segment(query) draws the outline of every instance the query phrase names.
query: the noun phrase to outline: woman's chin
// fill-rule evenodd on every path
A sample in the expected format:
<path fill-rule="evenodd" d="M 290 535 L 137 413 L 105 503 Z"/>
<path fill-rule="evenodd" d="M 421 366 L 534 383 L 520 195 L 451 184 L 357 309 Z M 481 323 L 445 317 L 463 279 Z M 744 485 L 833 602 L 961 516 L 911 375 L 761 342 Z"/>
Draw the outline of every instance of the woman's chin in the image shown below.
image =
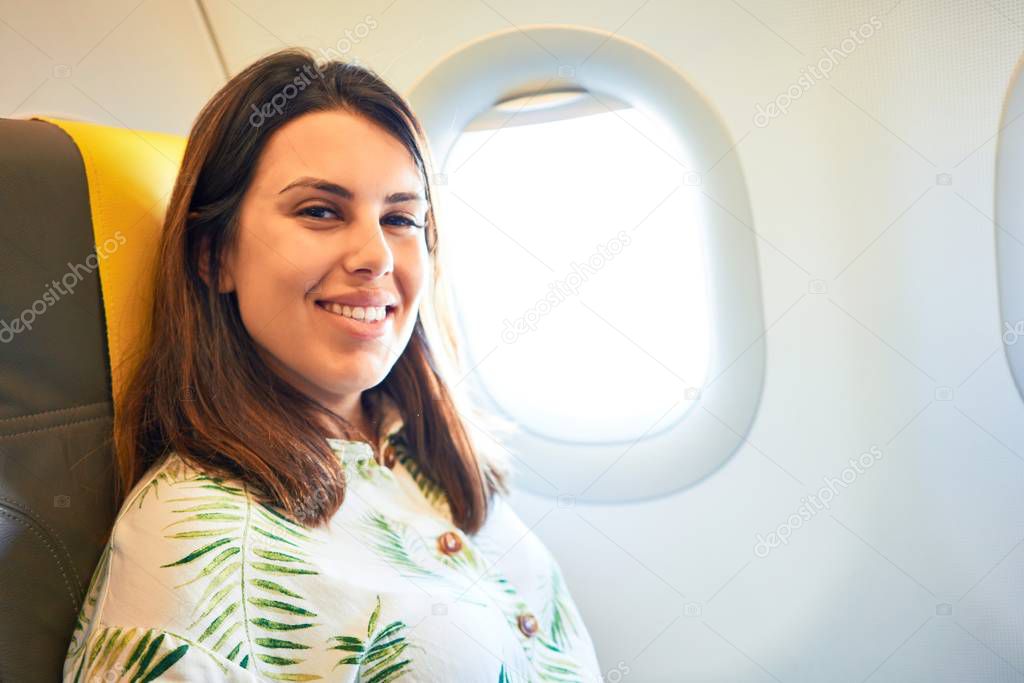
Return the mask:
<path fill-rule="evenodd" d="M 361 367 L 355 368 L 348 372 L 342 371 L 325 376 L 321 375 L 317 377 L 316 383 L 326 391 L 333 394 L 342 395 L 350 395 L 354 393 L 359 393 L 378 385 L 387 375 L 386 371 L 373 372 L 369 369 L 379 367 L 375 364 L 365 363 Z"/>

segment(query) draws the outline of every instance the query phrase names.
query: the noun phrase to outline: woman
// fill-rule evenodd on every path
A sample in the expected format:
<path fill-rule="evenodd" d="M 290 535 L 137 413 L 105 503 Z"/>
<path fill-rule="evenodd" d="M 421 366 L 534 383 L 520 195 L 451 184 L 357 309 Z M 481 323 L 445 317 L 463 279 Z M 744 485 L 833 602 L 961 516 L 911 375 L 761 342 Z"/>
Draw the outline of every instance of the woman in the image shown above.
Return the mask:
<path fill-rule="evenodd" d="M 493 681 L 600 681 L 591 641 L 555 560 L 506 503 L 507 473 L 500 459 L 478 447 L 468 419 L 444 381 L 443 349 L 445 326 L 435 320 L 439 238 L 431 198 L 431 167 L 421 128 L 405 102 L 372 72 L 349 63 L 318 63 L 304 50 L 290 49 L 263 58 L 229 81 L 201 111 L 191 132 L 162 232 L 149 338 L 119 405 L 115 425 L 119 513 L 94 576 L 67 655 L 64 680 Z"/>

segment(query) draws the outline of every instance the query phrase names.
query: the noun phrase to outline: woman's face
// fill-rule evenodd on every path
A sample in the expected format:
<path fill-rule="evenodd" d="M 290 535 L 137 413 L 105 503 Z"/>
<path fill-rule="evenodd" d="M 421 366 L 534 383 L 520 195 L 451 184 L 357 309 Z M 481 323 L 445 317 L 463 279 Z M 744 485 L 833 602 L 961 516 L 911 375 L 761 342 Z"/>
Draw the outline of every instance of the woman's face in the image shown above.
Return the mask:
<path fill-rule="evenodd" d="M 306 113 L 282 126 L 268 140 L 241 205 L 237 248 L 227 255 L 221 292 L 235 290 L 244 324 L 270 366 L 299 389 L 339 413 L 351 418 L 361 392 L 383 381 L 411 337 L 429 268 L 424 229 L 427 207 L 421 175 L 405 146 L 368 119 L 343 111 Z"/>

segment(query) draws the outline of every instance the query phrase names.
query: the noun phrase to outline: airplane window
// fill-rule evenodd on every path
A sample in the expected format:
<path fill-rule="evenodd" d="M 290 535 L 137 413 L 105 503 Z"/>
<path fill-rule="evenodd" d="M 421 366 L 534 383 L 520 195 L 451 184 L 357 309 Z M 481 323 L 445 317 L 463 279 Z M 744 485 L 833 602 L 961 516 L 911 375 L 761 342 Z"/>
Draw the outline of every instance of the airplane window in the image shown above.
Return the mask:
<path fill-rule="evenodd" d="M 1008 363 L 1019 393 L 1024 396 L 1024 326 L 1024 213 L 1024 193 L 1020 190 L 1024 177 L 1024 136 L 1019 125 L 1010 125 L 1024 114 L 1024 75 L 1019 67 L 1007 94 L 997 144 L 995 214 L 994 219 L 1003 342 Z"/>
<path fill-rule="evenodd" d="M 567 25 L 502 30 L 456 49 L 433 65 L 409 90 L 409 99 L 424 125 L 435 160 L 435 204 L 442 227 L 440 251 L 460 329 L 463 375 L 455 381 L 485 413 L 504 417 L 510 432 L 489 435 L 517 459 L 515 486 L 540 496 L 567 496 L 589 502 L 640 500 L 676 493 L 713 474 L 743 445 L 755 418 L 764 384 L 765 336 L 756 227 L 736 139 L 700 88 L 646 47 L 597 31 Z M 560 45 L 557 57 L 537 45 Z"/>
<path fill-rule="evenodd" d="M 473 379 L 511 419 L 523 428 L 550 439 L 578 442 L 634 441 L 650 428 L 650 420 L 688 391 L 698 391 L 708 375 L 710 330 L 700 206 L 688 180 L 683 151 L 675 133 L 647 114 L 606 94 L 576 91 L 518 96 L 502 102 L 473 120 L 456 139 L 446 160 L 445 249 Z M 672 416 L 677 420 L 695 404 L 684 400 Z"/>

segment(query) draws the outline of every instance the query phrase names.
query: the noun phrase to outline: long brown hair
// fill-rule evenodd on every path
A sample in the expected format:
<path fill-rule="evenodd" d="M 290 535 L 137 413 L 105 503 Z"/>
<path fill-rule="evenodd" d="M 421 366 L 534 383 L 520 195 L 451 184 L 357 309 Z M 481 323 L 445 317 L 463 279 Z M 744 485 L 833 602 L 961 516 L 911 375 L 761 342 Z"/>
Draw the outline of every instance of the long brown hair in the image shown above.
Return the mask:
<path fill-rule="evenodd" d="M 419 465 L 446 493 L 455 524 L 472 534 L 484 524 L 493 492 L 508 493 L 507 470 L 497 451 L 482 448 L 472 408 L 462 404 L 445 380 L 445 369 L 458 367 L 458 352 L 438 255 L 440 245 L 431 195 L 432 165 L 426 136 L 408 104 L 376 74 L 365 67 L 340 61 L 317 62 L 306 49 L 290 48 L 263 57 L 231 79 L 204 106 L 193 125 L 165 217 L 155 269 L 151 320 L 115 412 L 116 502 L 119 507 L 147 470 L 164 454 L 174 451 L 189 463 L 216 475 L 241 479 L 260 497 L 305 526 L 324 525 L 343 503 L 346 485 L 343 466 L 324 438 L 322 416 L 349 439 L 356 431 L 346 420 L 276 375 L 263 361 L 241 320 L 235 292 L 219 293 L 205 282 L 218 283 L 221 256 L 237 239 L 239 207 L 268 138 L 283 124 L 310 111 L 343 110 L 369 118 L 408 148 L 422 175 L 428 204 L 426 238 L 433 279 L 420 309 L 410 341 L 385 379 L 360 397 L 370 416 L 379 391 L 394 401 L 404 420 L 403 437 Z"/>

